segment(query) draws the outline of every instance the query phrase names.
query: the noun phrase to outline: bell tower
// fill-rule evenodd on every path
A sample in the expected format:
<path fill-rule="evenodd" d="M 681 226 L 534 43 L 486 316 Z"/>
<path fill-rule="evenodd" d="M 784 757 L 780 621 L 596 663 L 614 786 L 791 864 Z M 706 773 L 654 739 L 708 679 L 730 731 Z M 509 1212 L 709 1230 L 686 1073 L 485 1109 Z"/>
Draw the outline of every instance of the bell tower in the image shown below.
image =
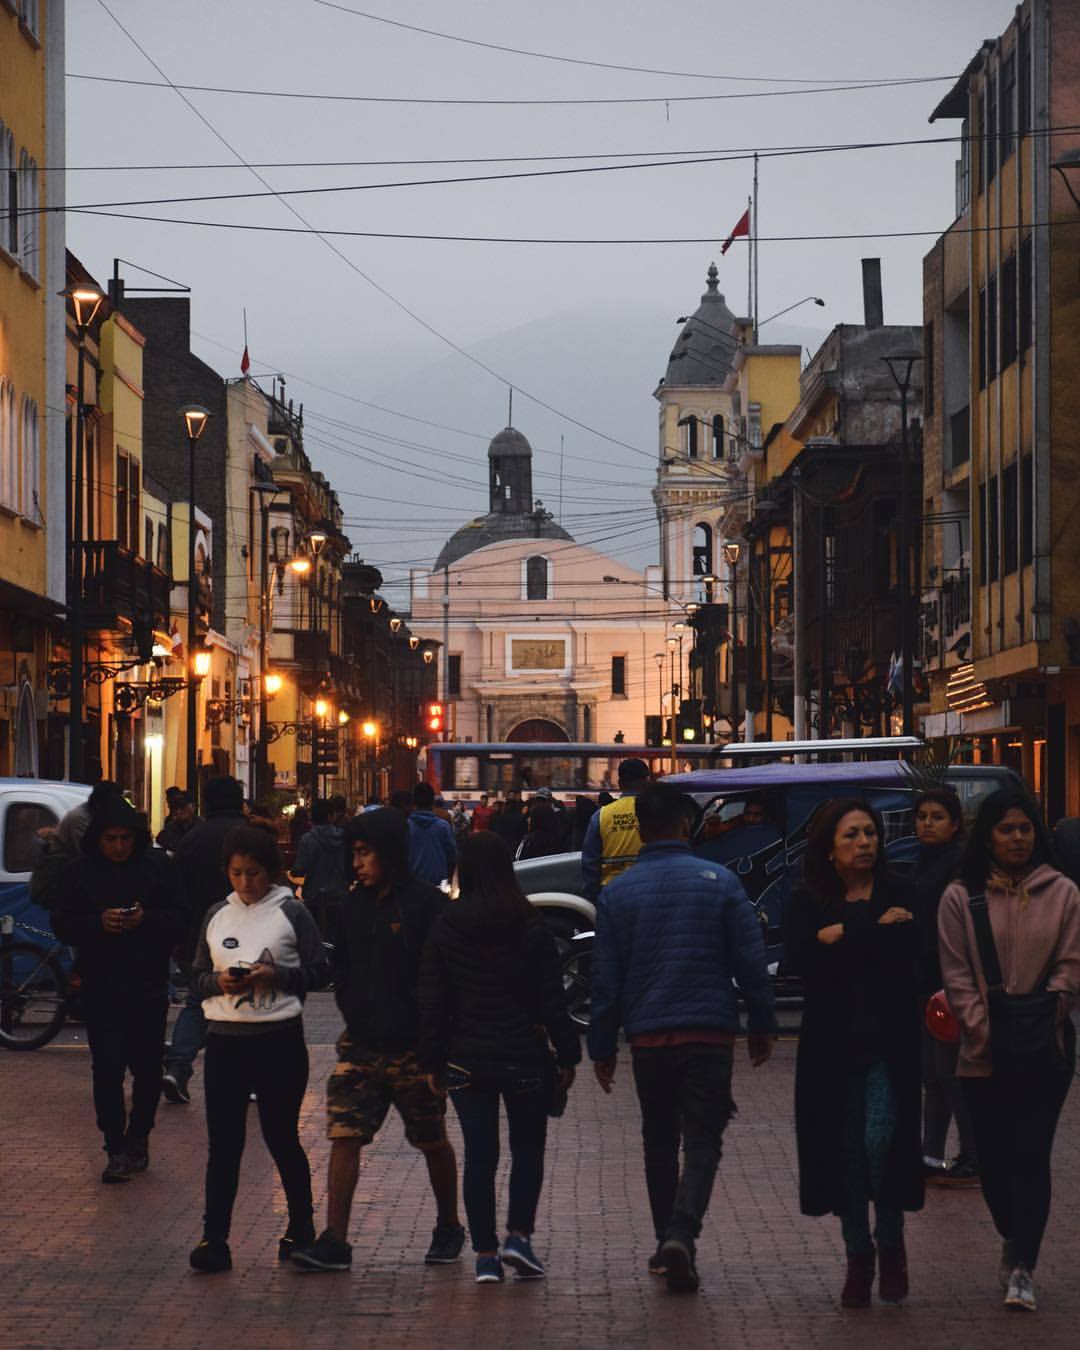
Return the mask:
<path fill-rule="evenodd" d="M 527 438 L 510 425 L 493 437 L 488 449 L 489 467 L 489 510 L 492 515 L 510 515 L 523 516 L 533 511 L 532 480 L 532 450 Z"/>

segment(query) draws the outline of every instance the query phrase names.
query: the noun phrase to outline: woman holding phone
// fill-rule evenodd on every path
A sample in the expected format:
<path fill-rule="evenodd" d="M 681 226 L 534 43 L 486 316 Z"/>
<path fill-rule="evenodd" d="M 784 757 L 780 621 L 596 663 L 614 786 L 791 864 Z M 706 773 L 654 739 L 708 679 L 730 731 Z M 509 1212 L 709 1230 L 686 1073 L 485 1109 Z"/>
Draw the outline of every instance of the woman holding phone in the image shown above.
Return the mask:
<path fill-rule="evenodd" d="M 275 837 L 265 829 L 238 825 L 224 839 L 223 864 L 233 889 L 226 900 L 208 910 L 196 952 L 192 975 L 208 1025 L 205 1064 L 205 1097 L 209 1144 L 203 1238 L 189 1255 L 192 1268 L 205 1274 L 231 1269 L 228 1239 L 245 1139 L 249 1100 L 255 1093 L 261 1131 L 279 1173 L 288 1203 L 289 1224 L 279 1244 L 279 1259 L 288 1259 L 295 1248 L 314 1241 L 309 1163 L 298 1136 L 299 1113 L 309 1077 L 301 1011 L 306 994 L 329 984 L 329 965 L 315 920 L 288 887 L 279 883 L 282 863 Z"/>

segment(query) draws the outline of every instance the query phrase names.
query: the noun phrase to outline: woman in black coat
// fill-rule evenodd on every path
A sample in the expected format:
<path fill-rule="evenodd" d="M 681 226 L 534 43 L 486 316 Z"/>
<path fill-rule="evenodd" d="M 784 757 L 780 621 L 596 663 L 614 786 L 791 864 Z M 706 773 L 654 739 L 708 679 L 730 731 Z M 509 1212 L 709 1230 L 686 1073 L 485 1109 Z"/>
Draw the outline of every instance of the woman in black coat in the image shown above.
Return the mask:
<path fill-rule="evenodd" d="M 558 952 L 551 932 L 517 885 L 508 847 L 492 832 L 481 831 L 461 841 L 458 869 L 460 900 L 448 906 L 433 925 L 422 962 L 420 985 L 421 1038 L 416 1056 L 438 1090 L 448 1089 L 461 1125 L 465 1146 L 463 1193 L 474 1251 L 477 1283 L 501 1283 L 505 1264 L 525 1278 L 542 1278 L 546 1271 L 530 1245 L 543 1178 L 547 1120 L 556 1087 L 565 1096 L 581 1055 L 578 1032 L 569 1017 Z M 506 1109 L 511 1156 L 507 1234 L 500 1247 L 496 1227 L 496 1170 L 499 1157 L 499 1099 Z"/>
<path fill-rule="evenodd" d="M 861 799 L 844 799 L 823 805 L 810 828 L 803 885 L 793 898 L 785 927 L 785 969 L 803 978 L 804 1008 L 796 1071 L 796 1124 L 802 1212 L 811 1215 L 837 1214 L 841 1220 L 849 1264 L 841 1301 L 844 1307 L 868 1306 L 873 1281 L 876 1243 L 880 1269 L 879 1298 L 900 1302 L 909 1290 L 902 1213 L 922 1207 L 919 942 L 909 886 L 884 870 L 884 830 L 878 813 Z M 867 1212 L 872 1199 L 877 1223 L 872 1239 Z"/>

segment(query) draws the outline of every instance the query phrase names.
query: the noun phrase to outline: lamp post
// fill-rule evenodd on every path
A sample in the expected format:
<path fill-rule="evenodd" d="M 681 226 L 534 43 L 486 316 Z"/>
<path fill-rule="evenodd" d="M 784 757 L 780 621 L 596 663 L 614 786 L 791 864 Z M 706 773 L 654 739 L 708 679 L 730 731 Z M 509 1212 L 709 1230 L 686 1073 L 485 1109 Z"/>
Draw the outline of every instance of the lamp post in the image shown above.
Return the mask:
<path fill-rule="evenodd" d="M 71 301 L 75 320 L 78 356 L 77 364 L 76 425 L 69 482 L 71 486 L 70 544 L 68 563 L 68 601 L 70 624 L 70 676 L 68 777 L 73 781 L 85 781 L 85 741 L 83 732 L 84 640 L 83 605 L 83 537 L 85 453 L 85 357 L 87 332 L 104 298 L 97 287 L 88 284 L 70 288 L 60 293 Z"/>
<path fill-rule="evenodd" d="M 735 739 L 741 739 L 738 730 L 738 625 L 738 565 L 741 553 L 741 545 L 735 541 L 728 541 L 723 546 L 723 553 L 731 573 L 731 609 L 730 624 L 732 657 L 731 669 L 732 709 L 732 731 Z"/>
<path fill-rule="evenodd" d="M 676 772 L 676 722 L 677 714 L 676 695 L 677 687 L 675 662 L 679 638 L 670 635 L 667 639 L 667 644 L 670 650 L 670 719 L 669 723 L 671 755 L 670 760 L 670 770 L 672 774 Z"/>
<path fill-rule="evenodd" d="M 269 565 L 269 521 L 270 503 L 282 490 L 273 480 L 260 478 L 252 484 L 252 491 L 258 494 L 262 534 L 260 578 L 259 639 L 259 726 L 256 747 L 255 778 L 255 796 L 257 801 L 264 801 L 268 790 L 269 743 L 266 734 L 268 718 L 268 637 L 270 598 Z"/>
<path fill-rule="evenodd" d="M 900 394 L 901 408 L 901 441 L 899 539 L 900 573 L 899 581 L 901 670 L 902 674 L 902 735 L 913 735 L 914 715 L 912 608 L 910 553 L 909 455 L 908 400 L 914 364 L 922 359 L 922 353 L 912 348 L 899 350 L 882 357 Z"/>
<path fill-rule="evenodd" d="M 189 404 L 180 409 L 179 414 L 184 424 L 189 453 L 188 470 L 189 524 L 188 533 L 188 567 L 187 657 L 189 666 L 187 708 L 187 775 L 188 791 L 198 809 L 197 754 L 196 744 L 197 726 L 196 710 L 198 685 L 195 674 L 197 623 L 196 561 L 195 482 L 196 446 L 204 431 L 211 413 L 201 405 Z"/>
<path fill-rule="evenodd" d="M 310 783 L 312 804 L 318 796 L 320 766 L 319 761 L 318 728 L 319 719 L 318 706 L 326 701 L 317 698 L 316 693 L 319 686 L 318 665 L 315 636 L 318 626 L 319 616 L 316 609 L 318 586 L 318 559 L 329 537 L 321 528 L 308 532 L 307 541 L 315 561 L 304 569 L 293 567 L 300 575 L 308 574 L 309 596 L 309 617 L 312 687 L 311 752 L 311 770 Z"/>

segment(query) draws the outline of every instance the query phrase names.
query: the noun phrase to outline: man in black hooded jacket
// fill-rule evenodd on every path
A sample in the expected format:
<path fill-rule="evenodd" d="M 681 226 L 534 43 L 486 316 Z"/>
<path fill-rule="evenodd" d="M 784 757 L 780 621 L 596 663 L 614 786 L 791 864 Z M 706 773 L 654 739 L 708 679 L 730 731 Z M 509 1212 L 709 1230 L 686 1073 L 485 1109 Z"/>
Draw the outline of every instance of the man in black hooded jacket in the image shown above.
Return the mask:
<path fill-rule="evenodd" d="M 82 857 L 70 865 L 51 915 L 56 936 L 76 949 L 92 1068 L 94 1104 L 109 1161 L 101 1177 L 106 1183 L 125 1182 L 148 1167 L 148 1139 L 160 1097 L 168 992 L 169 961 L 174 944 L 184 936 L 185 914 L 178 895 L 174 867 L 163 852 L 151 849 L 145 818 L 120 796 L 113 796 L 97 804 L 81 842 Z M 128 1069 L 134 1077 L 130 1118 L 125 1108 L 124 1081 Z"/>
<path fill-rule="evenodd" d="M 456 1156 L 445 1131 L 446 1098 L 433 1092 L 415 1056 L 420 1032 L 418 989 L 421 956 L 432 924 L 446 902 L 441 890 L 413 876 L 409 869 L 409 834 L 404 816 L 392 807 L 363 813 L 351 821 L 346 831 L 357 881 L 344 902 L 340 934 L 332 958 L 335 995 L 346 1025 L 338 1044 L 338 1062 L 327 1084 L 328 1134 L 332 1142 L 328 1187 L 328 1228 L 311 1247 L 293 1253 L 293 1261 L 313 1271 L 341 1271 L 350 1268 L 349 1221 L 362 1148 L 371 1143 L 393 1105 L 403 1120 L 407 1141 L 423 1153 L 439 1214 L 425 1263 L 442 1265 L 459 1259 L 465 1233 L 459 1218 Z"/>

